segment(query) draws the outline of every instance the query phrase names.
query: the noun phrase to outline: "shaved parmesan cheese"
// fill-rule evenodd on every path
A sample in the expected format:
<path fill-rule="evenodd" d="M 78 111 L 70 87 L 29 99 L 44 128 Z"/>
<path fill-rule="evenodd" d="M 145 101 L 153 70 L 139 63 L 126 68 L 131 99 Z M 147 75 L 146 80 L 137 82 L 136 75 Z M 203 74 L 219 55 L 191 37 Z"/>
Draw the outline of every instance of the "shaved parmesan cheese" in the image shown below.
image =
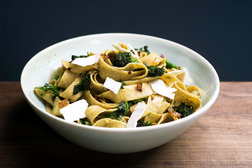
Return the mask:
<path fill-rule="evenodd" d="M 134 111 L 131 115 L 129 119 L 127 124 L 127 128 L 135 128 L 137 125 L 137 121 L 141 118 L 144 113 L 145 109 L 146 109 L 147 105 L 144 103 L 139 102 L 136 106 Z"/>
<path fill-rule="evenodd" d="M 133 47 L 132 47 L 128 42 L 127 45 L 131 51 L 133 57 L 134 57 L 139 59 L 139 55 L 138 57 L 137 53 Z"/>
<path fill-rule="evenodd" d="M 172 93 L 178 90 L 176 89 L 171 87 L 167 87 L 163 81 L 159 79 L 151 83 L 151 86 L 154 91 L 160 95 L 167 97 L 171 99 L 174 99 L 175 93 Z"/>
<path fill-rule="evenodd" d="M 85 117 L 85 112 L 88 106 L 88 104 L 86 100 L 82 99 L 80 100 L 79 100 L 73 103 L 68 105 L 61 109 L 60 108 L 60 112 L 63 116 L 65 120 L 69 122 L 73 122 L 79 120 L 81 118 L 85 118 L 86 116 Z"/>
<path fill-rule="evenodd" d="M 187 85 L 190 85 L 192 82 L 192 80 L 187 69 L 185 68 L 183 68 L 183 69 L 185 73 L 185 75 L 183 83 Z"/>
<path fill-rule="evenodd" d="M 111 90 L 112 91 L 116 94 L 118 93 L 121 87 L 122 83 L 120 82 L 118 82 L 108 77 L 107 77 L 104 84 L 104 87 Z"/>
<path fill-rule="evenodd" d="M 94 65 L 92 64 L 98 63 L 99 59 L 99 55 L 97 54 L 95 55 L 90 56 L 83 58 L 77 58 L 71 62 L 74 64 L 84 67 L 90 65 Z"/>

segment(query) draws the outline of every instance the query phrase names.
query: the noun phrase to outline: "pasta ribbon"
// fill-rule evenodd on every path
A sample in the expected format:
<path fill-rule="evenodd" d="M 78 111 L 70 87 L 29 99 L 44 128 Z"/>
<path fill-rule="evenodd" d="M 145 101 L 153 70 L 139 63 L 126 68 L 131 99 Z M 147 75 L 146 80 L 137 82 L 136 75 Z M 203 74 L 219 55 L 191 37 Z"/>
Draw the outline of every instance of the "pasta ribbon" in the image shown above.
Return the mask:
<path fill-rule="evenodd" d="M 98 119 L 97 117 L 101 114 L 104 113 L 108 113 L 116 111 L 118 109 L 106 109 L 97 105 L 93 105 L 89 106 L 86 110 L 85 115 L 86 113 L 86 116 L 93 125 Z"/>
<path fill-rule="evenodd" d="M 116 103 L 119 103 L 123 101 L 127 101 L 134 100 L 148 96 L 152 95 L 153 93 L 153 91 L 151 87 L 147 83 L 143 83 L 142 86 L 142 91 L 138 91 L 137 88 L 136 90 L 137 84 L 135 84 L 124 86 L 124 89 L 120 89 L 118 93 L 119 94 L 115 94 L 110 90 L 106 91 L 98 95 L 98 97 L 102 97 L 110 100 Z"/>
<path fill-rule="evenodd" d="M 113 119 L 108 118 L 104 118 L 99 120 L 92 126 L 99 127 L 108 127 L 113 128 L 111 127 L 116 128 L 124 128 L 126 127 L 126 123 L 124 122 Z"/>
<path fill-rule="evenodd" d="M 161 57 L 160 56 L 160 55 L 154 52 L 152 52 L 148 55 L 144 55 L 146 56 L 141 57 L 141 61 L 148 66 L 158 66 L 162 67 L 165 66 L 166 59 Z"/>
<path fill-rule="evenodd" d="M 105 108 L 110 109 L 115 108 L 120 104 L 112 103 L 107 103 L 104 101 L 99 101 L 95 98 L 93 96 L 89 90 L 87 91 L 85 91 L 83 95 L 84 99 L 86 99 L 86 101 L 87 101 L 89 105 L 97 105 L 102 107 Z"/>
<path fill-rule="evenodd" d="M 176 101 L 185 103 L 185 104 L 193 106 L 194 111 L 198 110 L 201 106 L 201 101 L 198 96 L 187 91 L 186 90 L 184 84 L 180 82 L 175 82 L 174 84 L 174 88 L 178 89 L 177 90 L 175 94 L 174 100 Z"/>
<path fill-rule="evenodd" d="M 145 77 L 148 75 L 148 71 L 147 67 L 143 64 L 139 63 L 130 63 L 126 65 L 127 66 L 121 68 L 112 66 L 106 63 L 103 58 L 100 58 L 99 63 L 99 74 L 101 78 L 106 79 L 106 77 L 109 77 L 117 81 L 123 80 L 123 81 L 136 79 L 140 79 Z"/>

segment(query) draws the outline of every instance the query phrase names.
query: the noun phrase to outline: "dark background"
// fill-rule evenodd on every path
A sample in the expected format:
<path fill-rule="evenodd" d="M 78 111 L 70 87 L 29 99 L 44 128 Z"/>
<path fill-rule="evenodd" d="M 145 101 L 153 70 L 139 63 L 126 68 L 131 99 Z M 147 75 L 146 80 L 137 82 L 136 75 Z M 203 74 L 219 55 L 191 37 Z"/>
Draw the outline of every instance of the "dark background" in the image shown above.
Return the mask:
<path fill-rule="evenodd" d="M 1 76 L 0 81 L 18 81 L 20 77 L 22 69 L 27 61 L 34 55 L 41 50 L 55 43 L 70 38 L 90 34 L 112 32 L 124 32 L 145 34 L 159 37 L 171 40 L 184 45 L 194 50 L 204 56 L 216 69 L 222 81 L 252 81 L 251 68 L 252 56 L 251 52 L 252 26 L 252 1 L 227 1 L 199 0 L 157 1 L 159 0 L 132 1 L 128 0 L 124 1 L 100 1 L 96 0 L 88 1 L 72 1 L 0 1 L 0 17 L 1 21 L 0 28 L 0 53 L 1 59 L 0 64 Z"/>

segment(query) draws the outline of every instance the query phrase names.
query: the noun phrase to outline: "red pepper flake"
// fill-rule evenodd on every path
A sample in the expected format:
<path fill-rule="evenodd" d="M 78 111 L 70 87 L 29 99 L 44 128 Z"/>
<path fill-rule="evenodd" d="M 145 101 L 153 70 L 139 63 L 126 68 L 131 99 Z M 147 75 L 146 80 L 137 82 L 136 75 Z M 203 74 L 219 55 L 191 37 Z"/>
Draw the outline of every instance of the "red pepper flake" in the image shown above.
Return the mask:
<path fill-rule="evenodd" d="M 70 102 L 66 99 L 63 100 L 59 102 L 59 107 L 62 108 L 68 105 L 69 103 Z"/>
<path fill-rule="evenodd" d="M 140 56 L 140 51 L 137 51 L 138 56 Z"/>
<path fill-rule="evenodd" d="M 162 54 L 159 55 L 161 56 L 159 57 L 164 58 L 164 55 Z"/>
<path fill-rule="evenodd" d="M 128 74 L 131 74 L 131 71 L 128 71 Z"/>
<path fill-rule="evenodd" d="M 137 86 L 136 87 L 137 91 L 142 92 L 142 83 L 137 83 Z"/>

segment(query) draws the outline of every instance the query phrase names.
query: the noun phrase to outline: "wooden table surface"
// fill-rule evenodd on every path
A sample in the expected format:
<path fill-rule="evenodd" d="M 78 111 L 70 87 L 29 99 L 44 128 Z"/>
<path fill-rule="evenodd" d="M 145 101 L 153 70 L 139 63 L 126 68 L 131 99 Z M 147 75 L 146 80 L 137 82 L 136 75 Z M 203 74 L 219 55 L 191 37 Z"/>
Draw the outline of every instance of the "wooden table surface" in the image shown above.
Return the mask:
<path fill-rule="evenodd" d="M 131 154 L 108 154 L 91 151 L 75 145 L 61 137 L 42 121 L 32 110 L 27 103 L 22 93 L 19 82 L 0 82 L 0 167 L 74 167 L 135 167 L 152 168 L 169 167 L 173 168 L 177 167 L 196 168 L 217 167 L 252 168 L 252 82 L 222 82 L 220 94 L 213 107 L 188 130 L 182 135 L 171 142 L 154 149 L 142 152 Z"/>

